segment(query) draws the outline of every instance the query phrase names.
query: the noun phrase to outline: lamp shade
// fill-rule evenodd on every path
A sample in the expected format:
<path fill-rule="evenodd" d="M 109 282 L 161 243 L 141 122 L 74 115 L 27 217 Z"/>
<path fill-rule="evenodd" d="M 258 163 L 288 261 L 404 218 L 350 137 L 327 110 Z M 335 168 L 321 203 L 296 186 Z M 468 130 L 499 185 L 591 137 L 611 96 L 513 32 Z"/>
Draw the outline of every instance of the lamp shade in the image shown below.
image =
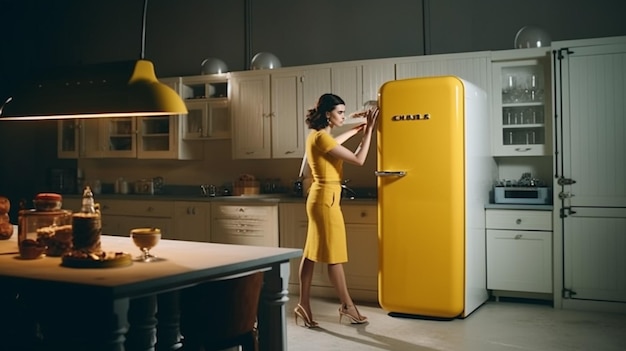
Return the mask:
<path fill-rule="evenodd" d="M 274 54 L 267 52 L 259 52 L 252 58 L 251 63 L 251 69 L 255 70 L 280 68 L 281 64 L 280 60 Z"/>
<path fill-rule="evenodd" d="M 151 116 L 181 114 L 187 114 L 186 106 L 180 97 L 173 89 L 157 80 L 152 62 L 143 60 L 128 61 L 53 70 L 26 84 L 7 100 L 0 113 L 0 120 L 31 120 L 77 118 L 126 117 L 139 116 Z"/>
<path fill-rule="evenodd" d="M 208 57 L 202 61 L 201 66 L 201 74 L 205 75 L 206 74 L 220 74 L 228 72 L 228 68 L 225 62 L 220 59 L 213 57 Z"/>
<path fill-rule="evenodd" d="M 515 48 L 530 48 L 545 47 L 550 46 L 551 42 L 551 38 L 547 32 L 540 28 L 532 26 L 524 26 L 516 33 L 514 44 Z"/>

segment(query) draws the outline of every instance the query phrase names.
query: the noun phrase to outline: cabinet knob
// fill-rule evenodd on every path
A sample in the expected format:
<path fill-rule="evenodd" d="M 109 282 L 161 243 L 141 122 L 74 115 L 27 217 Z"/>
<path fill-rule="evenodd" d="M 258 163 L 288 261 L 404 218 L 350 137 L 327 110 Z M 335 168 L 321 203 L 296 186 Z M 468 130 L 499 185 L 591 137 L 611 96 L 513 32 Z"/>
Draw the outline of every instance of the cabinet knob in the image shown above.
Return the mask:
<path fill-rule="evenodd" d="M 521 239 L 522 238 L 522 234 L 518 234 L 516 235 L 515 235 L 514 239 L 517 240 Z"/>
<path fill-rule="evenodd" d="M 519 217 L 517 220 L 516 218 L 516 224 L 518 224 L 518 225 L 522 223 L 522 221 Z"/>
<path fill-rule="evenodd" d="M 362 211 L 360 215 L 362 218 L 367 217 L 367 212 L 366 211 Z"/>

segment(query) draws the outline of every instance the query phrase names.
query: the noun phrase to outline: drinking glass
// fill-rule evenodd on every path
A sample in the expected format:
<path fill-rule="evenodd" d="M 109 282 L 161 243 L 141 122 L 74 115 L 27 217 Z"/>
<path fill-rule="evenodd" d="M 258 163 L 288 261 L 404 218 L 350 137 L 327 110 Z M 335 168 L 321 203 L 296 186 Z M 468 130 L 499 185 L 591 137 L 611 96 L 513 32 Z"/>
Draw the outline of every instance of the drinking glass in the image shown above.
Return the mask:
<path fill-rule="evenodd" d="M 153 262 L 158 261 L 161 259 L 151 253 L 150 254 L 150 250 L 157 245 L 161 237 L 161 233 L 160 229 L 156 228 L 136 228 L 131 230 L 131 237 L 135 246 L 137 246 L 142 252 L 142 254 L 134 259 L 135 261 L 144 262 Z"/>

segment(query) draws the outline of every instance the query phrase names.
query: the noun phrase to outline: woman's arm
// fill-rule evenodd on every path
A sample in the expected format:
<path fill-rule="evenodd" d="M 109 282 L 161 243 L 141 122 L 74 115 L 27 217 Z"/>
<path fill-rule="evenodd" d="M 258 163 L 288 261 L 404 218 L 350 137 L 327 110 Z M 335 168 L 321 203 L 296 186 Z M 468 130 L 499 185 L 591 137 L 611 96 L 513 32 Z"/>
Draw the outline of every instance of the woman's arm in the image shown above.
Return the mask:
<path fill-rule="evenodd" d="M 355 151 L 353 152 L 342 145 L 341 143 L 329 151 L 331 155 L 349 163 L 361 166 L 365 163 L 370 146 L 373 130 L 374 132 L 379 112 L 378 108 L 371 110 L 367 112 L 367 121 L 361 142 Z M 363 129 L 363 125 L 360 126 L 340 135 L 348 134 L 352 131 L 358 129 Z M 355 133 L 349 136 L 355 135 Z"/>
<path fill-rule="evenodd" d="M 362 123 L 362 124 L 357 125 L 341 134 L 337 135 L 335 139 L 339 144 L 343 144 L 344 142 L 348 140 L 352 137 L 365 129 L 367 124 L 366 123 Z"/>

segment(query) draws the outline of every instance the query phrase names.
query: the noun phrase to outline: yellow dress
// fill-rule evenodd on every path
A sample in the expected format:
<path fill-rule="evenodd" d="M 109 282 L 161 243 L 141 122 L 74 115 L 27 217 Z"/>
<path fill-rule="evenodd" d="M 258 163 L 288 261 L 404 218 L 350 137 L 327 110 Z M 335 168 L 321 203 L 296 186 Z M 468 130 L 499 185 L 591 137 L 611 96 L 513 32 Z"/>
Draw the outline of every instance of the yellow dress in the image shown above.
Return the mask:
<path fill-rule="evenodd" d="M 344 220 L 340 205 L 341 193 L 341 182 L 343 171 L 343 161 L 332 156 L 328 152 L 339 144 L 332 136 L 325 131 L 312 131 L 307 138 L 306 147 L 307 161 L 313 177 L 313 182 L 309 190 L 306 203 L 308 222 L 307 238 L 303 251 L 304 256 L 313 261 L 333 264 L 338 263 L 343 263 L 348 261 L 345 227 Z"/>

